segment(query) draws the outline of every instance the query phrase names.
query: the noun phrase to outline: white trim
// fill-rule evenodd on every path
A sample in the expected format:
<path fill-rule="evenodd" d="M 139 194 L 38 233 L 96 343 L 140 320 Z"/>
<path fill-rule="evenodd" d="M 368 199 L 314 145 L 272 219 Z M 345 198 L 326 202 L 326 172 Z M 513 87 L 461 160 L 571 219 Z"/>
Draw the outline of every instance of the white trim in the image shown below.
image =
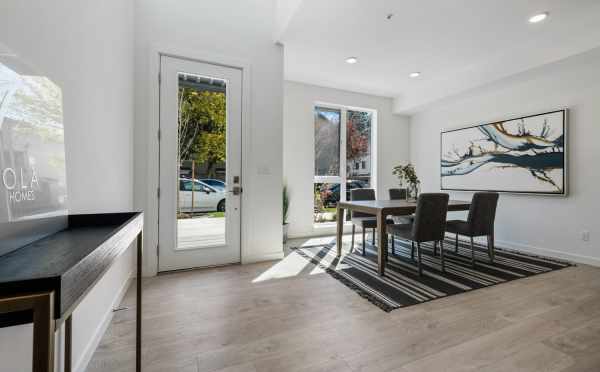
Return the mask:
<path fill-rule="evenodd" d="M 585 264 L 600 267 L 600 258 L 581 255 L 571 253 L 533 246 L 525 244 L 500 240 L 496 240 L 496 245 L 500 248 L 519 251 L 538 255 L 570 261 L 576 263 Z"/>
<path fill-rule="evenodd" d="M 150 90 L 149 99 L 150 117 L 147 136 L 148 142 L 147 156 L 145 160 L 147 165 L 147 179 L 143 180 L 147 186 L 147 196 L 144 210 L 146 230 L 144 245 L 145 254 L 144 271 L 144 276 L 155 276 L 158 272 L 158 205 L 157 190 L 159 186 L 159 146 L 157 134 L 159 129 L 160 111 L 160 91 L 158 79 L 160 71 L 160 55 L 165 55 L 178 58 L 187 59 L 241 69 L 242 73 L 242 157 L 241 184 L 244 190 L 241 197 L 241 229 L 240 246 L 242 263 L 246 263 L 244 252 L 250 241 L 251 231 L 249 224 L 243 221 L 250 221 L 249 212 L 243 207 L 247 202 L 247 196 L 252 186 L 245 179 L 244 174 L 250 174 L 249 163 L 251 151 L 251 145 L 250 136 L 252 127 L 251 114 L 251 82 L 252 70 L 249 62 L 210 51 L 202 51 L 192 50 L 188 48 L 169 45 L 155 45 L 150 48 L 149 59 L 149 74 Z M 156 162 L 148 160 L 156 158 Z"/>
<path fill-rule="evenodd" d="M 495 246 L 500 249 L 503 249 L 526 253 L 578 263 L 600 267 L 600 258 L 575 254 L 566 252 L 519 243 L 505 240 L 501 240 L 495 239 Z M 479 237 L 474 239 L 475 243 L 477 243 L 486 246 L 487 242 L 484 237 Z M 462 238 L 459 238 L 459 242 L 465 244 L 469 244 L 469 241 Z M 445 236 L 447 239 L 454 240 L 454 234 L 449 234 Z"/>
<path fill-rule="evenodd" d="M 283 250 L 278 252 L 262 254 L 250 255 L 243 257 L 243 261 L 242 264 L 248 264 L 252 263 L 269 261 L 280 260 L 284 258 L 284 254 Z"/>
<path fill-rule="evenodd" d="M 133 270 L 128 273 L 128 278 L 123 284 L 117 293 L 108 309 L 105 313 L 100 323 L 96 329 L 91 339 L 86 345 L 82 354 L 78 360 L 73 363 L 73 370 L 77 372 L 85 372 L 102 338 L 106 332 L 113 318 L 114 313 L 113 310 L 115 308 L 122 302 L 131 283 L 133 278 Z"/>

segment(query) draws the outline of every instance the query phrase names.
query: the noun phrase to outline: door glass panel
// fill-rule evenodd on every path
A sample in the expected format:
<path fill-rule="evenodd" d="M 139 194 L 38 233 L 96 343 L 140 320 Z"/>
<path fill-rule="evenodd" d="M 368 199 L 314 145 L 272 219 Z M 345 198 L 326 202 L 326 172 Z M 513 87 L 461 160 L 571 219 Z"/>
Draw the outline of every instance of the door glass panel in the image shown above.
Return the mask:
<path fill-rule="evenodd" d="M 315 176 L 340 176 L 340 126 L 341 114 L 340 110 L 318 107 L 315 110 Z"/>
<path fill-rule="evenodd" d="M 227 131 L 226 104 L 226 80 L 184 73 L 179 73 L 178 78 L 178 166 L 179 170 L 177 207 L 177 249 L 181 250 L 207 247 L 224 246 L 226 242 L 226 169 L 226 135 Z"/>

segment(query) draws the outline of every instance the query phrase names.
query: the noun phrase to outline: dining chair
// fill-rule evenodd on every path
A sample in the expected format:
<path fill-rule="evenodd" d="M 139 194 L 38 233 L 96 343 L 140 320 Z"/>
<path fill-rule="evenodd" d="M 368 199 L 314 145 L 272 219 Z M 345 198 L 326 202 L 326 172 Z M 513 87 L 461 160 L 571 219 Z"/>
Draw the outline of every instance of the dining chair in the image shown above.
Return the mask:
<path fill-rule="evenodd" d="M 388 188 L 389 200 L 407 200 L 407 194 L 408 190 L 405 188 Z M 394 223 L 398 224 L 402 224 L 411 223 L 414 221 L 414 215 L 410 215 L 408 216 L 393 216 L 391 217 Z M 394 252 L 395 248 L 395 240 L 393 236 L 391 236 L 391 240 L 392 252 Z"/>
<path fill-rule="evenodd" d="M 388 191 L 390 200 L 406 200 L 407 194 L 407 189 L 401 188 L 390 188 Z M 413 215 L 403 216 L 393 216 L 394 223 L 412 223 L 414 220 L 414 213 Z"/>
<path fill-rule="evenodd" d="M 499 197 L 499 193 L 487 192 L 476 192 L 473 196 L 468 215 L 467 220 L 453 220 L 447 221 L 446 230 L 447 232 L 456 234 L 455 241 L 455 253 L 458 253 L 458 241 L 459 235 L 470 237 L 471 259 L 471 265 L 475 267 L 475 260 L 474 237 L 487 236 L 488 253 L 491 263 L 494 259 L 494 227 L 496 211 Z"/>
<path fill-rule="evenodd" d="M 440 251 L 442 271 L 445 271 L 444 250 L 443 243 L 445 232 L 446 221 L 449 199 L 449 195 L 444 193 L 421 193 L 418 198 L 414 221 L 412 224 L 395 224 L 387 227 L 389 233 L 398 238 L 411 241 L 411 259 L 414 260 L 415 242 L 417 247 L 418 267 L 418 273 L 422 276 L 421 243 L 428 242 L 440 243 Z"/>
<path fill-rule="evenodd" d="M 352 232 L 351 247 L 354 248 L 354 242 L 356 225 L 360 227 L 362 231 L 362 255 L 364 256 L 366 252 L 365 239 L 366 229 L 372 229 L 372 242 L 375 246 L 375 233 L 377 226 L 377 221 L 375 216 L 363 212 L 351 211 Z M 363 201 L 376 200 L 375 191 L 376 190 L 364 188 L 362 189 L 354 189 L 350 190 L 350 195 L 351 201 Z"/>
<path fill-rule="evenodd" d="M 407 189 L 403 188 L 390 188 L 388 191 L 390 200 L 406 200 L 407 196 Z"/>

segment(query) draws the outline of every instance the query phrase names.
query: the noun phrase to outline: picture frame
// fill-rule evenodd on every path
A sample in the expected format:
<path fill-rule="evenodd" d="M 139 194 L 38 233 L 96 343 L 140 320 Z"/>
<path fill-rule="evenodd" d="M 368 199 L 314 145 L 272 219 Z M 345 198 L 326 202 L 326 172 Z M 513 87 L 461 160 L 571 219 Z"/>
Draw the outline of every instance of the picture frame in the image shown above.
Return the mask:
<path fill-rule="evenodd" d="M 546 112 L 445 130 L 440 132 L 440 189 L 446 191 L 484 191 L 517 194 L 568 196 L 568 108 Z"/>

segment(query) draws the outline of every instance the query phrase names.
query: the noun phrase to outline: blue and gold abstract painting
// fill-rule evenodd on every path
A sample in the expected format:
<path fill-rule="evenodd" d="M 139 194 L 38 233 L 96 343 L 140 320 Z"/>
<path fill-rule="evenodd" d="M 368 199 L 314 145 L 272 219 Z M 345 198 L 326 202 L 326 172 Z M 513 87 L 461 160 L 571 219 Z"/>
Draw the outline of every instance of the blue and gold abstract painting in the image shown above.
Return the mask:
<path fill-rule="evenodd" d="M 566 172 L 567 124 L 567 110 L 556 111 L 441 132 L 441 190 L 482 191 L 566 195 L 567 176 Z"/>

